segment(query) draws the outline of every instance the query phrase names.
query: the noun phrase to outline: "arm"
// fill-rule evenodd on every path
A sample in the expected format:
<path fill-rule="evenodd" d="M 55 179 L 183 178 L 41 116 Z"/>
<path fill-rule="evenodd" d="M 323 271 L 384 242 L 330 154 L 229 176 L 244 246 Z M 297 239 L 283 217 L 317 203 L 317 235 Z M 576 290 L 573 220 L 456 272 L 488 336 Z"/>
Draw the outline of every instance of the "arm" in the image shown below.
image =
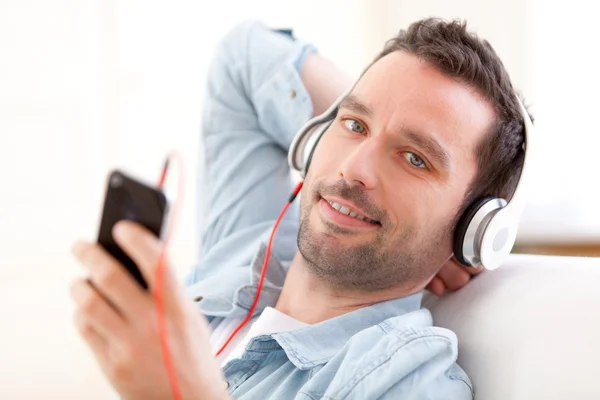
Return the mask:
<path fill-rule="evenodd" d="M 346 73 L 330 60 L 316 53 L 311 53 L 307 57 L 301 70 L 301 79 L 312 101 L 314 108 L 313 116 L 319 115 L 326 111 L 333 102 L 352 87 L 354 80 Z"/>
<path fill-rule="evenodd" d="M 287 159 L 288 148 L 297 131 L 313 114 L 325 108 L 351 84 L 351 80 L 330 62 L 316 54 L 313 46 L 272 31 L 259 23 L 250 21 L 238 25 L 223 38 L 216 51 L 209 70 L 202 122 L 202 161 L 198 194 L 203 203 L 200 214 L 203 260 L 187 280 L 191 284 L 219 269 L 220 263 L 227 262 L 231 265 L 248 265 L 258 246 L 258 241 L 264 240 L 292 190 L 292 184 Z M 277 240 L 286 241 L 285 245 L 276 247 L 274 251 L 280 259 L 287 260 L 292 258 L 296 250 L 298 211 L 294 204 L 285 217 Z"/>
<path fill-rule="evenodd" d="M 246 22 L 237 26 L 227 34 L 218 46 L 209 69 L 202 121 L 203 166 L 200 174 L 199 197 L 204 200 L 202 232 L 203 249 L 206 254 L 219 242 L 242 230 L 276 218 L 279 211 L 291 189 L 291 184 L 285 154 L 296 130 L 311 116 L 312 105 L 294 66 L 302 61 L 306 53 L 312 50 L 311 45 L 296 45 L 282 35 L 272 32 L 258 22 Z M 293 98 L 288 95 L 292 89 L 298 94 Z"/>

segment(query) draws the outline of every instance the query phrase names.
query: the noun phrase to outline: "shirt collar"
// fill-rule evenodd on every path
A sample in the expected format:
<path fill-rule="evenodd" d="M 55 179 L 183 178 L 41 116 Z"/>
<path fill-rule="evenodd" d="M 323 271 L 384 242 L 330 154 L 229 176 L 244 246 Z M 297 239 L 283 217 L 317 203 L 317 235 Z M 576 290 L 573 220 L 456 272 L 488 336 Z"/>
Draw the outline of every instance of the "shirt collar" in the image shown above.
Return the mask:
<path fill-rule="evenodd" d="M 235 317 L 246 316 L 251 307 L 255 297 L 266 254 L 267 245 L 262 241 L 251 263 L 250 273 L 244 273 L 239 266 L 232 266 L 224 268 L 218 273 L 190 285 L 186 289 L 187 295 L 195 301 L 200 312 L 206 316 L 221 317 Z M 271 252 L 260 297 L 253 315 L 260 314 L 266 307 L 275 305 L 282 289 L 289 264 L 281 261 Z"/>
<path fill-rule="evenodd" d="M 290 361 L 299 369 L 308 369 L 327 362 L 357 333 L 372 326 L 377 325 L 390 318 L 406 314 L 420 309 L 423 294 L 421 292 L 402 298 L 394 299 L 378 303 L 295 331 L 276 333 L 271 335 L 285 351 Z M 424 324 L 431 324 L 430 315 L 423 315 L 429 321 L 423 321 Z"/>
<path fill-rule="evenodd" d="M 409 296 L 381 302 L 298 330 L 267 335 L 276 340 L 286 353 L 290 361 L 299 369 L 308 369 L 327 362 L 357 333 L 372 326 L 377 325 L 390 318 L 406 314 L 420 309 L 423 293 L 420 292 Z M 224 269 L 218 273 L 188 287 L 188 295 L 196 300 L 200 312 L 207 316 L 222 317 L 245 317 L 254 300 L 266 253 L 266 244 L 261 242 L 259 248 L 252 261 L 250 274 L 240 273 L 240 266 L 234 266 Z M 260 298 L 253 315 L 258 315 L 268 306 L 274 307 L 282 289 L 289 264 L 281 262 L 275 255 L 271 254 Z"/>

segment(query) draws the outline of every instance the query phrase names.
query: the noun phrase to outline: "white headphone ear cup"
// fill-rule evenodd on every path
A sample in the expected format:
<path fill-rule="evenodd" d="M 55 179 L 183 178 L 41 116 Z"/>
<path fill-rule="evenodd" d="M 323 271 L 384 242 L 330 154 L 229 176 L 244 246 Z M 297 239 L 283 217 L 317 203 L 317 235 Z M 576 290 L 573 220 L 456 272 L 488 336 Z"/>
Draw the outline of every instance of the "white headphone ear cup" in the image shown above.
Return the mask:
<path fill-rule="evenodd" d="M 504 261 L 511 251 L 515 242 L 518 228 L 518 218 L 511 214 L 509 209 L 503 208 L 494 214 L 488 223 L 484 232 L 481 238 L 480 249 L 480 257 L 482 265 L 489 270 L 497 269 Z"/>
<path fill-rule="evenodd" d="M 463 265 L 470 267 L 477 267 L 482 265 L 481 255 L 482 241 L 491 218 L 501 209 L 506 205 L 506 201 L 502 199 L 493 197 L 485 197 L 472 204 L 462 215 L 455 229 L 454 240 L 454 254 L 456 259 Z"/>

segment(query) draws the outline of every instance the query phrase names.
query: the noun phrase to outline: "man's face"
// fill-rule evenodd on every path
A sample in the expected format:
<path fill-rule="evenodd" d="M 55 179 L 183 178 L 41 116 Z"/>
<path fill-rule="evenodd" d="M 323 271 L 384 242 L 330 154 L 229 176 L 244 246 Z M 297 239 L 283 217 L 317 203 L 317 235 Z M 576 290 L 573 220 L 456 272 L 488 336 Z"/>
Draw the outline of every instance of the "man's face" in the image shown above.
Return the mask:
<path fill-rule="evenodd" d="M 432 66 L 405 52 L 396 51 L 380 59 L 370 67 L 341 106 L 337 116 L 318 144 L 305 182 L 301 208 L 301 221 L 298 241 L 299 249 L 309 268 L 332 287 L 343 289 L 379 290 L 404 284 L 417 291 L 426 285 L 452 254 L 452 224 L 477 169 L 475 147 L 488 131 L 494 119 L 493 108 L 466 85 L 444 75 Z"/>

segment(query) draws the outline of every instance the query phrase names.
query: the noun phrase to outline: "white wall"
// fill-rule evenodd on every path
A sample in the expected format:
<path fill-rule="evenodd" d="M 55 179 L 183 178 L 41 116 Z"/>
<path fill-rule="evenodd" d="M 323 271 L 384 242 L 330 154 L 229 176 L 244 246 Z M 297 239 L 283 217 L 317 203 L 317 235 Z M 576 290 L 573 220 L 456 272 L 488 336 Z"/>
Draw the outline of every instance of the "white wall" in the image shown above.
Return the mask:
<path fill-rule="evenodd" d="M 68 253 L 72 242 L 78 237 L 95 239 L 106 175 L 111 168 L 122 167 L 144 179 L 156 180 L 165 153 L 172 148 L 180 150 L 187 164 L 186 204 L 171 253 L 180 274 L 188 270 L 196 260 L 195 197 L 195 173 L 203 83 L 210 55 L 219 37 L 236 22 L 246 18 L 259 18 L 277 27 L 293 27 L 355 75 L 368 60 L 369 24 L 357 28 L 353 22 L 369 9 L 366 1 L 296 1 L 283 6 L 277 1 L 196 1 L 158 2 L 152 1 L 0 0 L 0 167 L 3 175 L 0 187 L 0 328 L 0 399 L 107 399 L 111 392 L 72 327 L 68 285 L 82 271 Z"/>
<path fill-rule="evenodd" d="M 389 2 L 392 11 L 388 13 L 389 18 L 388 23 L 394 30 L 406 27 L 412 22 L 422 18 L 431 17 L 438 17 L 446 19 L 466 19 L 469 30 L 476 32 L 479 36 L 489 41 L 500 56 L 516 86 L 527 92 L 525 72 L 526 60 L 526 40 L 529 34 L 526 18 L 526 12 L 527 2 L 520 0 L 490 1 L 455 0 L 451 1 L 437 0 L 424 0 L 420 1 L 398 0 Z"/>
<path fill-rule="evenodd" d="M 543 238 L 550 241 L 600 242 L 600 210 L 597 199 L 600 194 L 598 155 L 600 144 L 600 128 L 597 121 L 600 87 L 600 76 L 597 68 L 600 58 L 596 49 L 599 36 L 596 9 L 593 2 L 574 0 L 567 3 L 552 1 L 533 0 L 528 5 L 528 19 L 531 33 L 526 73 L 535 102 L 536 125 L 543 147 L 541 165 L 533 191 L 535 203 L 528 210 L 521 234 L 524 240 L 535 242 Z"/>
<path fill-rule="evenodd" d="M 0 161 L 2 176 L 0 192 L 0 313 L 3 322 L 0 331 L 0 398 L 21 399 L 51 398 L 72 399 L 105 399 L 111 393 L 72 327 L 68 284 L 81 270 L 70 257 L 69 246 L 76 237 L 95 238 L 106 173 L 113 167 L 122 167 L 145 179 L 155 180 L 167 149 L 179 148 L 187 164 L 187 191 L 182 219 L 171 254 L 180 274 L 189 269 L 196 259 L 195 170 L 203 86 L 208 60 L 218 38 L 237 21 L 255 16 L 276 27 L 294 27 L 298 35 L 315 42 L 321 51 L 356 76 L 392 34 L 417 18 L 434 14 L 446 17 L 461 16 L 470 19 L 472 27 L 494 44 L 516 82 L 530 101 L 540 101 L 538 124 L 547 128 L 548 137 L 562 138 L 565 131 L 597 133 L 593 119 L 598 80 L 593 80 L 595 60 L 583 53 L 587 42 L 580 42 L 576 51 L 562 49 L 558 58 L 553 46 L 542 46 L 534 40 L 550 33 L 555 41 L 569 39 L 554 27 L 552 20 L 569 14 L 569 21 L 587 17 L 582 13 L 532 1 L 419 1 L 363 0 L 231 1 L 206 2 L 194 0 L 167 2 L 131 0 L 78 1 L 4 0 L 0 2 Z M 575 168 L 577 180 L 570 180 L 570 188 L 578 191 L 594 166 L 584 159 L 595 160 L 591 143 L 559 142 L 561 151 L 544 160 L 557 167 L 567 164 Z M 573 119 L 579 106 L 588 119 L 578 121 Z M 593 21 L 583 20 L 587 34 L 593 34 Z M 568 73 L 572 58 L 580 61 L 577 70 Z M 541 10 L 547 15 L 542 22 L 531 18 Z M 571 99 L 587 96 L 581 106 Z M 554 176 L 541 181 L 547 186 L 555 181 Z M 574 174 L 561 173 L 562 183 Z M 532 70 L 532 60 L 542 63 Z"/>

